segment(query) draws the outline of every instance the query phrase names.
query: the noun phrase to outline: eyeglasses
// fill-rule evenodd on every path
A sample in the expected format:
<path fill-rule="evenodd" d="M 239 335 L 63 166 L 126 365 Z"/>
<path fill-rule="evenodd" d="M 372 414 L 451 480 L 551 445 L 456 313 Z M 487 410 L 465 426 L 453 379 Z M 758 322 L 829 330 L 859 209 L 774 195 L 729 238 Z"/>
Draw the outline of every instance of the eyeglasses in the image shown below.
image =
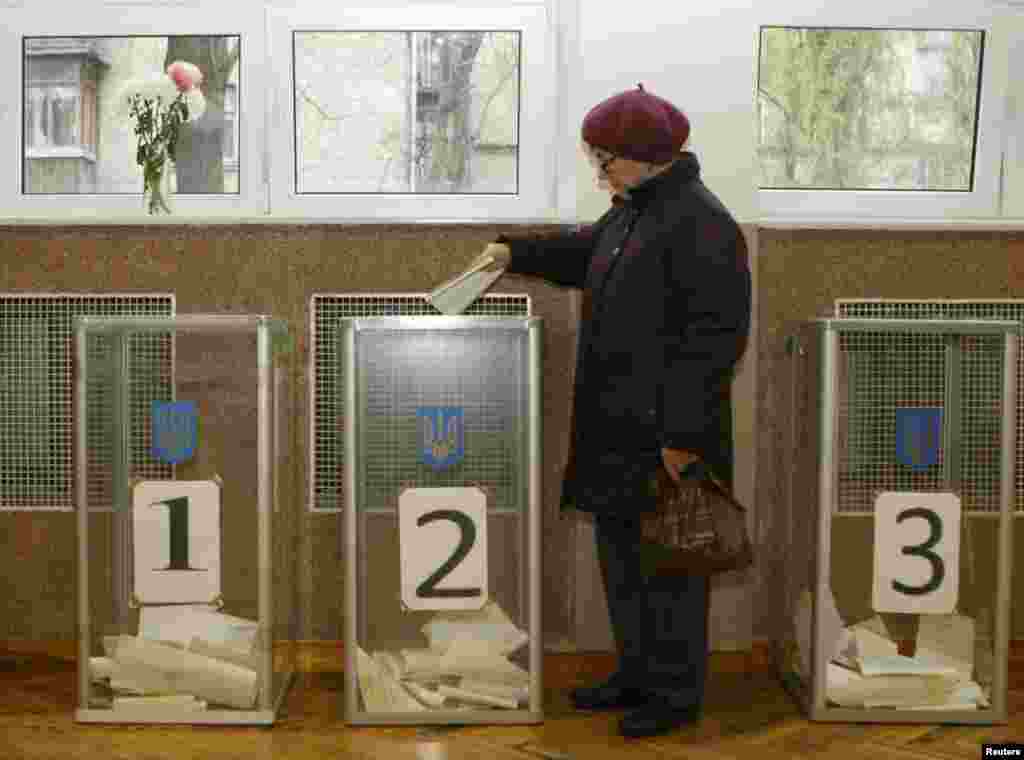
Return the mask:
<path fill-rule="evenodd" d="M 614 155 L 599 163 L 599 171 L 601 175 L 607 176 L 607 169 L 613 162 L 617 160 L 617 156 Z"/>
<path fill-rule="evenodd" d="M 588 160 L 594 169 L 598 171 L 599 175 L 605 175 L 609 166 L 618 159 L 619 156 L 611 155 L 603 160 L 591 149 L 584 148 Z"/>

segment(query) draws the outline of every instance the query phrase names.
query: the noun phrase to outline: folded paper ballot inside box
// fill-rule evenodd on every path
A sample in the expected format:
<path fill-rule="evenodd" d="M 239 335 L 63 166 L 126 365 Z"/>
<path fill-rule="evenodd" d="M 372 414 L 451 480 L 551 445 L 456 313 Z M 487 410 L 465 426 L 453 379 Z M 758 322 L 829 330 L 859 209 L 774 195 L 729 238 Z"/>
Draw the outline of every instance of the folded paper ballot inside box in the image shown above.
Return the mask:
<path fill-rule="evenodd" d="M 429 709 L 490 708 L 514 709 L 529 699 L 528 674 L 500 656 L 494 660 L 476 660 L 470 668 L 433 668 L 427 676 L 421 670 L 419 675 L 404 671 L 401 659 L 390 653 L 378 652 L 371 657 L 358 647 L 357 652 L 358 684 L 367 710 L 372 712 L 421 711 Z"/>
<path fill-rule="evenodd" d="M 256 671 L 225 661 L 191 652 L 173 645 L 130 636 L 105 637 L 104 643 L 108 656 L 119 665 L 128 666 L 135 679 L 143 679 L 147 686 L 159 687 L 166 683 L 170 694 L 188 694 L 207 701 L 241 709 L 252 709 L 255 703 L 258 684 Z"/>
<path fill-rule="evenodd" d="M 920 615 L 918 621 L 918 633 L 913 657 L 901 656 L 880 615 L 844 627 L 829 593 L 824 612 L 824 629 L 820 634 L 824 639 L 829 658 L 826 673 L 826 697 L 829 702 L 840 707 L 955 710 L 988 707 L 989 701 L 984 688 L 973 680 L 975 643 L 974 621 L 962 615 Z M 805 679 L 810 674 L 811 613 L 813 598 L 808 590 L 800 596 L 794 615 L 796 649 L 793 655 L 793 667 Z"/>
<path fill-rule="evenodd" d="M 367 710 L 392 712 L 406 710 L 515 708 L 529 700 L 529 673 L 506 657 L 528 641 L 528 635 L 517 628 L 496 603 L 492 601 L 479 611 L 440 613 L 421 628 L 431 645 L 425 649 L 402 649 L 398 652 L 374 652 L 372 657 L 359 648 L 357 662 L 359 687 Z"/>
<path fill-rule="evenodd" d="M 368 655 L 361 647 L 357 647 L 357 669 L 359 689 L 367 710 L 373 712 L 418 712 L 428 709 L 412 695 L 373 658 Z"/>
<path fill-rule="evenodd" d="M 209 608 L 178 607 L 174 609 L 143 607 L 140 616 L 140 631 L 149 635 L 104 637 L 103 643 L 106 656 L 89 658 L 92 681 L 106 683 L 114 694 L 113 709 L 141 709 L 139 705 L 147 705 L 146 710 L 160 705 L 191 710 L 205 709 L 207 703 L 243 709 L 254 708 L 258 689 L 259 654 L 256 648 L 258 627 L 255 622 L 222 614 Z M 119 698 L 124 696 L 168 699 L 145 702 L 126 702 Z"/>
<path fill-rule="evenodd" d="M 955 677 L 932 676 L 881 676 L 867 677 L 829 662 L 827 674 L 827 696 L 830 702 L 845 707 L 881 707 L 900 708 L 946 704 L 957 688 L 957 681 Z"/>
<path fill-rule="evenodd" d="M 141 608 L 138 635 L 143 638 L 188 646 L 193 638 L 198 638 L 210 644 L 250 653 L 255 649 L 258 629 L 258 622 L 221 613 L 214 608 L 204 605 L 170 605 L 160 606 L 148 605 Z"/>
<path fill-rule="evenodd" d="M 421 627 L 421 631 L 426 635 L 430 643 L 430 648 L 436 651 L 448 651 L 455 640 L 477 642 L 491 652 L 501 655 L 509 655 L 528 642 L 528 635 L 516 627 L 508 616 L 495 601 L 491 600 L 479 610 L 467 611 L 447 611 L 436 615 L 432 620 Z"/>

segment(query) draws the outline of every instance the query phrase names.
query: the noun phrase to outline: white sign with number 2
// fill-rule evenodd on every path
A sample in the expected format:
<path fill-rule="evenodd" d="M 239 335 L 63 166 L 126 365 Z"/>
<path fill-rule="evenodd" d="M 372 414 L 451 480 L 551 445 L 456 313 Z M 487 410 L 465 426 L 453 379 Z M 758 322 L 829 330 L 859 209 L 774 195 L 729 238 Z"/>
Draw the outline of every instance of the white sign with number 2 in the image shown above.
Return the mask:
<path fill-rule="evenodd" d="M 961 505 L 958 495 L 948 492 L 882 492 L 875 501 L 873 609 L 877 612 L 924 614 L 952 614 L 958 600 Z"/>
<path fill-rule="evenodd" d="M 402 603 L 410 610 L 476 610 L 482 608 L 488 600 L 486 494 L 477 487 L 408 488 L 399 495 L 399 531 Z"/>

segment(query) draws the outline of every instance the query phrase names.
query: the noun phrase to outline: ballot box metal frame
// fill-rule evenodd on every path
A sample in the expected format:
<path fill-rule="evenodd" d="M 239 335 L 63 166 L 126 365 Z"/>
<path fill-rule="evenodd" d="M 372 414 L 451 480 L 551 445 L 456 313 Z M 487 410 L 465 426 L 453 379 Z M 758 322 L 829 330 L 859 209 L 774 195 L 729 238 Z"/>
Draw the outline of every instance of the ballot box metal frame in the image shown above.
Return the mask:
<path fill-rule="evenodd" d="M 541 525 L 542 388 L 541 383 L 542 321 L 540 317 L 457 316 L 404 316 L 400 317 L 366 317 L 341 319 L 338 334 L 338 354 L 345 372 L 344 388 L 346 416 L 344 430 L 346 504 L 343 513 L 343 544 L 345 583 L 344 663 L 345 672 L 344 711 L 346 722 L 353 725 L 533 724 L 543 722 L 540 529 Z M 520 604 L 525 597 L 528 608 L 528 626 L 529 698 L 525 709 L 432 709 L 422 712 L 373 712 L 360 709 L 356 648 L 368 622 L 359 602 L 358 581 L 366 576 L 366 550 L 357 543 L 367 516 L 360 508 L 362 501 L 358 471 L 362 457 L 358 447 L 360 426 L 365 423 L 358 390 L 360 374 L 357 340 L 360 333 L 381 331 L 520 330 L 526 334 L 525 372 L 526 384 L 525 499 L 525 530 L 520 530 L 520 557 L 526 559 L 519 572 Z"/>
<path fill-rule="evenodd" d="M 287 442 L 283 431 L 292 424 L 283 408 L 294 387 L 294 377 L 288 377 L 279 356 L 291 353 L 289 327 L 283 319 L 257 314 L 180 314 L 168 317 L 108 316 L 79 316 L 74 323 L 75 431 L 78 579 L 78 698 L 74 720 L 85 723 L 232 725 L 273 725 L 296 678 L 297 609 L 293 604 L 287 621 L 275 620 L 274 547 L 271 531 L 289 523 L 297 531 L 299 522 L 285 511 L 297 512 L 296 495 L 281 488 L 281 481 L 290 482 L 280 469 Z M 219 708 L 189 711 L 170 705 L 139 707 L 94 706 L 90 668 L 93 640 L 90 601 L 90 573 L 94 570 L 89 541 L 90 519 L 95 512 L 112 512 L 113 530 L 111 566 L 114 614 L 122 618 L 133 604 L 128 587 L 130 568 L 131 465 L 125 444 L 130 426 L 128 362 L 132 359 L 129 336 L 153 334 L 170 336 L 171 390 L 173 400 L 177 338 L 183 333 L 227 336 L 254 335 L 256 360 L 256 455 L 257 587 L 258 627 L 254 651 L 259 661 L 257 698 L 253 709 Z M 112 342 L 112 359 L 120 366 L 113 374 L 112 428 L 118 432 L 113 443 L 111 508 L 96 508 L 89 505 L 88 440 L 87 429 L 90 370 L 89 339 L 100 336 Z M 287 637 L 277 640 L 286 627 Z M 279 472 L 271 473 L 272 462 Z"/>
<path fill-rule="evenodd" d="M 771 647 L 772 659 L 785 686 L 812 721 L 839 722 L 993 724 L 1007 722 L 1007 684 L 1015 486 L 1018 353 L 1022 324 L 1006 320 L 822 318 L 799 324 L 786 340 L 789 357 L 789 422 L 784 424 L 786 477 L 771 572 L 784 593 L 776 629 L 780 634 Z M 832 656 L 822 641 L 825 607 L 821 602 L 831 591 L 833 524 L 838 519 L 874 518 L 873 511 L 839 513 L 840 466 L 848 456 L 840 437 L 840 406 L 852 404 L 840 388 L 841 338 L 869 333 L 914 340 L 914 336 L 938 336 L 942 341 L 942 406 L 949 416 L 943 420 L 940 490 L 963 495 L 969 490 L 961 477 L 962 381 L 965 357 L 962 341 L 974 338 L 991 341 L 990 354 L 998 357 L 998 382 L 999 458 L 994 480 L 998 485 L 998 511 L 978 515 L 963 504 L 961 524 L 980 517 L 996 518 L 995 590 L 985 589 L 993 599 L 991 688 L 988 707 L 961 709 L 917 707 L 913 709 L 839 706 L 827 701 L 827 666 Z M 803 585 L 811 594 L 809 673 L 802 679 L 792 667 L 795 598 Z"/>

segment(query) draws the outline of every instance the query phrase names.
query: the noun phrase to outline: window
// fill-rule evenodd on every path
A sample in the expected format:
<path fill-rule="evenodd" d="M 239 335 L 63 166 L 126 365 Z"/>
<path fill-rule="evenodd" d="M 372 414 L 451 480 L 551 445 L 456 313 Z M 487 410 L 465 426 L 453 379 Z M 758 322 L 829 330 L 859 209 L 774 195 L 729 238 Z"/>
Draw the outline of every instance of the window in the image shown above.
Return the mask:
<path fill-rule="evenodd" d="M 891 9 L 879 0 L 865 0 L 855 8 L 797 11 L 788 14 L 790 23 L 759 26 L 758 39 L 757 94 L 757 150 L 762 216 L 799 219 L 984 217 L 998 214 L 1001 121 L 1007 82 L 1005 44 L 993 46 L 994 18 L 977 11 L 943 6 Z"/>
<path fill-rule="evenodd" d="M 760 188 L 875 189 L 971 191 L 972 187 L 984 35 L 983 31 L 840 29 L 770 27 L 761 29 L 757 108 L 760 114 L 759 154 Z"/>
<path fill-rule="evenodd" d="M 297 32 L 294 36 L 296 139 L 298 193 L 516 193 L 518 189 L 517 148 L 521 33 L 494 31 L 431 31 L 423 32 Z"/>
<path fill-rule="evenodd" d="M 231 193 L 225 172 L 225 155 L 205 135 L 230 134 L 234 150 L 234 102 L 230 103 L 232 123 L 227 125 L 228 96 L 226 79 L 236 75 L 240 50 L 238 37 L 167 37 L 139 36 L 123 37 L 25 38 L 25 128 L 23 138 L 26 168 L 23 193 L 140 193 L 143 171 L 135 163 L 134 121 L 120 107 L 133 81 L 162 76 L 168 62 L 180 59 L 196 63 L 204 73 L 203 93 L 208 95 L 206 111 L 200 121 L 183 129 L 178 145 L 178 160 L 172 167 L 172 181 L 181 193 Z M 97 98 L 106 104 L 101 122 L 97 120 Z M 168 82 L 167 99 L 174 98 L 173 84 Z M 232 84 L 231 97 L 237 98 L 237 87 Z"/>
<path fill-rule="evenodd" d="M 542 218 L 554 214 L 552 161 L 544 156 L 555 139 L 547 58 L 548 32 L 543 6 L 523 6 L 502 9 L 462 8 L 449 15 L 413 6 L 407 8 L 328 12 L 313 8 L 271 12 L 271 57 L 291 64 L 278 67 L 276 126 L 271 132 L 273 162 L 272 171 L 272 205 L 276 213 L 291 211 L 296 215 L 386 219 Z"/>
<path fill-rule="evenodd" d="M 0 132 L 19 142 L 21 158 L 12 166 L 8 157 L 0 159 L 0 200 L 13 216 L 56 218 L 146 216 L 141 168 L 136 163 L 137 141 L 135 123 L 123 101 L 146 82 L 163 82 L 168 100 L 177 94 L 164 72 L 170 60 L 186 60 L 198 66 L 204 75 L 205 114 L 182 130 L 176 159 L 170 169 L 171 203 L 176 217 L 265 214 L 264 151 L 256 148 L 263 136 L 250 141 L 242 134 L 245 124 L 263 130 L 264 88 L 245 88 L 249 73 L 261 70 L 266 61 L 264 8 L 204 9 L 201 14 L 181 13 L 179 9 L 155 6 L 119 9 L 104 3 L 91 3 L 59 15 L 42 8 L 7 9 L 0 50 L 9 71 L 20 72 L 21 89 L 18 107 L 0 111 Z M 242 109 L 251 109 L 262 117 L 245 121 L 238 117 Z"/>

